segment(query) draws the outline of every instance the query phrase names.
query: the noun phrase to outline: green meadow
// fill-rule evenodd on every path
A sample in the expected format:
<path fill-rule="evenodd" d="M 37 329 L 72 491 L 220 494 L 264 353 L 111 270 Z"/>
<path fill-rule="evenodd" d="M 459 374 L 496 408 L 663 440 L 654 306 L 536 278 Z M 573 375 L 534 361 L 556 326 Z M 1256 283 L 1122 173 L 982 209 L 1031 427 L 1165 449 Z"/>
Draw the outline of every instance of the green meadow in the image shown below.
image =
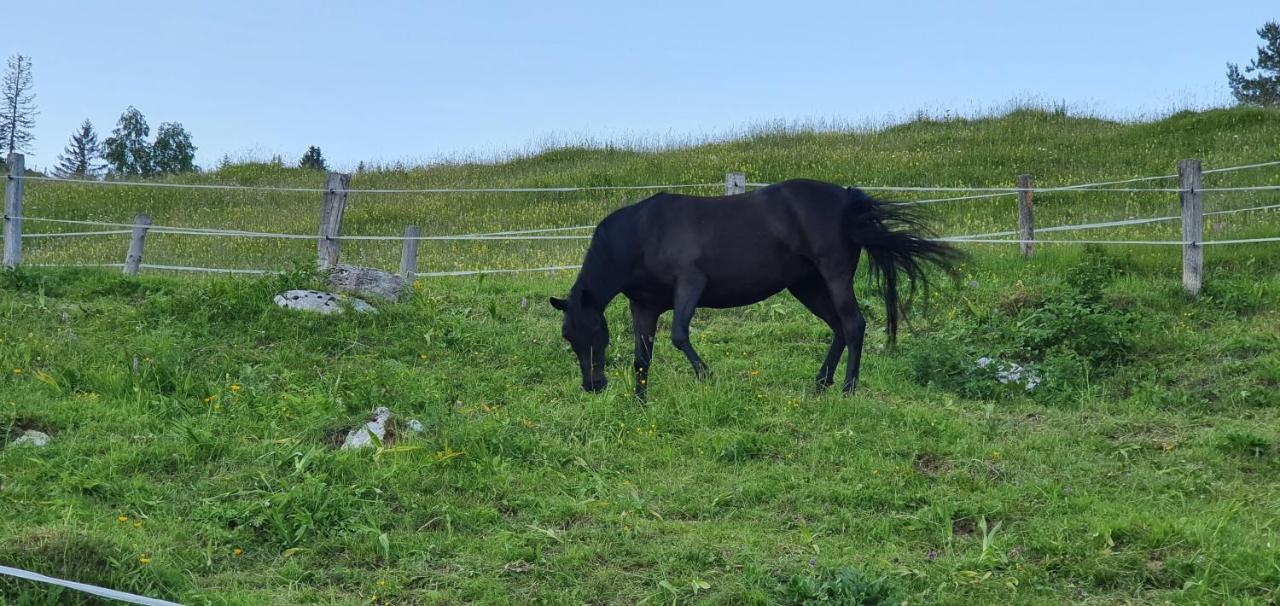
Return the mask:
<path fill-rule="evenodd" d="M 1275 604 L 1280 589 L 1280 243 L 1207 246 L 1204 296 L 1182 294 L 1180 246 L 1042 244 L 1028 261 L 1009 245 L 965 245 L 969 259 L 919 297 L 897 349 L 885 348 L 882 303 L 861 275 L 855 283 L 870 324 L 860 391 L 851 397 L 811 389 L 830 335 L 824 324 L 787 295 L 736 310 L 700 310 L 692 338 L 715 375 L 699 382 L 660 326 L 647 407 L 630 397 L 630 320 L 622 298 L 610 308 L 609 389 L 586 395 L 547 296 L 565 294 L 575 272 L 419 279 L 409 299 L 367 315 L 311 316 L 278 309 L 271 296 L 288 288 L 318 287 L 314 241 L 155 235 L 147 237 L 147 263 L 287 271 L 260 278 L 210 278 L 150 271 L 131 279 L 105 269 L 25 267 L 0 276 L 0 564 L 188 604 Z M 1242 108 L 1180 114 L 1131 124 L 1031 109 L 983 119 L 928 119 L 867 131 L 764 130 L 736 139 L 672 149 L 563 148 L 497 161 L 369 170 L 352 176 L 354 190 L 722 183 L 725 171 L 744 170 L 753 183 L 805 176 L 848 184 L 1010 188 L 1026 172 L 1043 188 L 1173 173 L 1180 158 L 1201 158 L 1208 169 L 1280 159 L 1280 112 Z M 145 211 L 157 225 L 314 234 L 320 195 L 27 182 L 24 217 L 126 222 Z M 411 222 L 430 235 L 585 225 L 646 195 L 633 190 L 578 193 L 351 194 L 343 233 L 396 236 Z M 579 263 L 583 241 L 424 241 L 421 271 L 538 267 Z M 1036 224 L 1047 226 L 1179 214 L 1177 193 L 1037 193 Z M 1005 197 L 930 205 L 929 224 L 945 236 L 1014 229 L 1015 200 Z M 24 261 L 34 264 L 120 263 L 128 236 L 26 239 Z M 319 188 L 323 174 L 247 163 L 168 182 Z M 1254 211 L 1207 217 L 1209 240 L 1280 236 L 1280 214 Z M 97 604 L 82 594 L 0 576 L 0 604 Z M 1046 239 L 1177 240 L 1180 224 L 1172 222 L 1045 234 Z M 394 411 L 390 435 L 375 448 L 345 452 L 336 446 L 379 405 Z M 399 242 L 345 241 L 343 261 L 395 269 Z M 1206 187 L 1280 184 L 1280 166 L 1205 175 Z M 1276 204 L 1276 192 L 1207 192 L 1208 212 Z M 1039 384 L 1000 383 L 995 366 L 1016 363 Z M 53 436 L 43 449 L 9 444 L 31 428 Z M 27 220 L 28 234 L 93 229 Z M 880 196 L 905 201 L 952 195 L 901 191 Z M 1135 186 L 1175 187 L 1173 178 Z"/>

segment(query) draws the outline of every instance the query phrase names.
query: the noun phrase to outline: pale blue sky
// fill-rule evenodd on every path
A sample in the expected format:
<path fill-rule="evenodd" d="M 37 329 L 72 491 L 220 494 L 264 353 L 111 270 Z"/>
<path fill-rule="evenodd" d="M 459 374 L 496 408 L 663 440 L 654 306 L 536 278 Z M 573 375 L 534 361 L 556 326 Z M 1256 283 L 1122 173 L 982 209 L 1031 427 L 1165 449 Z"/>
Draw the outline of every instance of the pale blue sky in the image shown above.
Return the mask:
<path fill-rule="evenodd" d="M 1155 115 L 1174 108 L 1228 103 L 1225 62 L 1245 63 L 1255 55 L 1257 27 L 1280 16 L 1276 0 L 1124 2 L 899 2 L 647 0 L 643 2 L 365 2 L 220 0 L 216 2 L 37 0 L 8 11 L 20 20 L 0 22 L 0 52 L 33 57 L 39 110 L 34 148 L 27 165 L 50 167 L 78 124 L 89 117 L 105 138 L 127 105 L 139 107 L 154 129 L 163 121 L 180 121 L 193 133 L 200 165 L 213 165 L 221 155 L 266 157 L 279 152 L 292 162 L 314 143 L 340 168 L 362 161 L 419 161 L 462 154 L 526 150 L 557 138 L 641 138 L 649 142 L 726 133 L 769 120 L 835 119 L 860 124 L 907 116 L 919 109 L 971 113 L 1023 97 L 1062 102 L 1112 116 Z"/>

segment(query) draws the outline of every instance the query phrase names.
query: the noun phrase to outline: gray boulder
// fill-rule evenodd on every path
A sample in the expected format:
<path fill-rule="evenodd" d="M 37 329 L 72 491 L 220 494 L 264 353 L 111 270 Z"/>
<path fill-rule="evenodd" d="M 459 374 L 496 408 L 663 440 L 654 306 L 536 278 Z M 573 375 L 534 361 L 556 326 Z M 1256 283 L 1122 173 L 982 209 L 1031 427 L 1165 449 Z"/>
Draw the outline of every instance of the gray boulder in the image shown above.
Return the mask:
<path fill-rule="evenodd" d="M 330 288 L 336 291 L 366 297 L 374 297 L 387 301 L 397 301 L 407 292 L 406 283 L 402 277 L 377 269 L 340 264 L 330 268 L 328 283 Z"/>
<path fill-rule="evenodd" d="M 355 310 L 362 313 L 375 312 L 376 309 L 364 301 L 356 298 L 341 297 L 337 295 L 321 291 L 307 290 L 289 290 L 274 297 L 275 303 L 282 308 L 326 314 L 341 313 L 343 309 L 341 303 L 345 301 Z"/>
<path fill-rule="evenodd" d="M 25 446 L 42 447 L 47 445 L 51 440 L 50 436 L 42 432 L 34 430 L 25 430 L 22 435 L 11 443 L 12 446 Z"/>

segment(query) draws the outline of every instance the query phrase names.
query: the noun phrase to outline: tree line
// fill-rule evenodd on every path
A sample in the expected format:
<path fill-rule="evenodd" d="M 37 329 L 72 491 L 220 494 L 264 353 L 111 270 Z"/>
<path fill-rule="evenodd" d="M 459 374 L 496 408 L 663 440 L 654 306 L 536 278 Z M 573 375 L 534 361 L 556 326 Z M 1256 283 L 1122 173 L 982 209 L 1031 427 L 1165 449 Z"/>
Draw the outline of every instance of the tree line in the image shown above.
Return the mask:
<path fill-rule="evenodd" d="M 74 133 L 58 159 L 53 172 L 58 177 L 83 179 L 148 177 L 198 171 L 199 167 L 195 163 L 195 147 L 190 134 L 180 122 L 162 122 L 151 140 L 151 129 L 141 111 L 130 105 L 121 115 L 110 136 L 101 141 L 91 121 L 86 118 Z M 7 154 L 31 151 L 36 112 L 32 64 L 30 57 L 18 54 L 9 58 L 6 73 L 0 88 L 0 144 Z M 320 170 L 327 168 L 320 148 L 312 145 L 299 161 L 299 167 Z M 4 165 L 4 158 L 0 158 L 0 170 Z"/>

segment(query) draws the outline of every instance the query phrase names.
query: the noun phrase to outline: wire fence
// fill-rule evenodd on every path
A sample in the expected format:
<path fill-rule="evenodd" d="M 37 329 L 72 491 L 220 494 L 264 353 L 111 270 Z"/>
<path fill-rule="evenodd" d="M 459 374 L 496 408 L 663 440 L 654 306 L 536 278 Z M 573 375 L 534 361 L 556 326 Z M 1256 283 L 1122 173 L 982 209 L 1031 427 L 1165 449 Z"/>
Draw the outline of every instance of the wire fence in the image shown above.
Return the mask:
<path fill-rule="evenodd" d="M 127 268 L 131 262 L 118 263 L 124 237 L 138 234 L 140 227 L 136 221 L 64 216 L 88 208 L 106 215 L 120 215 L 121 198 L 99 197 L 87 192 L 113 188 L 144 192 L 122 199 L 179 220 L 141 227 L 147 241 L 146 262 L 135 262 L 137 269 L 224 274 L 266 274 L 312 253 L 312 242 L 341 242 L 343 261 L 384 267 L 408 241 L 434 243 L 426 258 L 428 269 L 412 273 L 425 277 L 556 271 L 578 267 L 566 261 L 580 259 L 594 224 L 603 214 L 629 203 L 636 191 L 691 191 L 704 194 L 725 186 L 727 193 L 772 185 L 764 182 L 652 184 L 548 187 L 498 187 L 362 188 L 84 180 L 28 175 L 20 180 L 41 183 L 22 213 L 6 213 L 5 222 L 48 227 L 20 237 L 32 240 L 27 255 L 34 265 Z M 1137 187 L 1133 185 L 1179 178 L 1176 173 L 1045 187 L 920 186 L 871 184 L 855 186 L 870 192 L 966 194 L 895 202 L 907 205 L 929 205 L 1022 196 L 1033 192 L 1041 206 L 1036 210 L 1055 224 L 1034 229 L 1041 234 L 1151 226 L 1161 238 L 1046 239 L 1021 237 L 1022 230 L 981 230 L 982 226 L 1008 225 L 1013 214 L 1004 205 L 965 205 L 966 211 L 948 215 L 961 233 L 938 239 L 959 244 L 1032 244 L 1187 245 L 1175 232 L 1156 226 L 1184 218 L 1171 215 L 1143 216 L 1192 190 L 1181 187 Z M 316 194 L 347 198 L 345 225 L 323 237 L 316 228 Z M 1254 197 L 1280 190 L 1280 184 L 1264 183 L 1195 188 L 1198 194 L 1234 193 Z M 406 223 L 405 214 L 415 215 L 440 233 L 399 235 L 385 233 Z M 510 229 L 512 219 L 583 219 L 579 225 Z M 1205 218 L 1280 209 L 1279 203 L 1207 211 Z M 1280 166 L 1280 160 L 1202 170 L 1209 175 Z M 1274 242 L 1275 237 L 1216 237 L 1198 244 L 1236 244 Z M 1053 203 L 1063 194 L 1087 200 L 1113 200 L 1082 212 L 1086 205 Z M 253 230 L 240 227 L 255 222 L 270 222 L 293 229 Z M 536 267 L 480 268 L 485 261 Z M 580 194 L 603 197 L 586 204 Z M 476 226 L 495 226 L 499 229 L 475 230 Z M 1116 210 L 1129 216 L 1115 220 Z M 44 187 L 62 187 L 53 191 L 39 191 Z M 183 190 L 177 202 L 173 190 Z"/>
<path fill-rule="evenodd" d="M 0 574 L 33 582 L 58 586 L 116 601 L 145 606 L 182 606 L 177 603 L 83 583 L 61 579 L 16 568 L 0 565 Z"/>

